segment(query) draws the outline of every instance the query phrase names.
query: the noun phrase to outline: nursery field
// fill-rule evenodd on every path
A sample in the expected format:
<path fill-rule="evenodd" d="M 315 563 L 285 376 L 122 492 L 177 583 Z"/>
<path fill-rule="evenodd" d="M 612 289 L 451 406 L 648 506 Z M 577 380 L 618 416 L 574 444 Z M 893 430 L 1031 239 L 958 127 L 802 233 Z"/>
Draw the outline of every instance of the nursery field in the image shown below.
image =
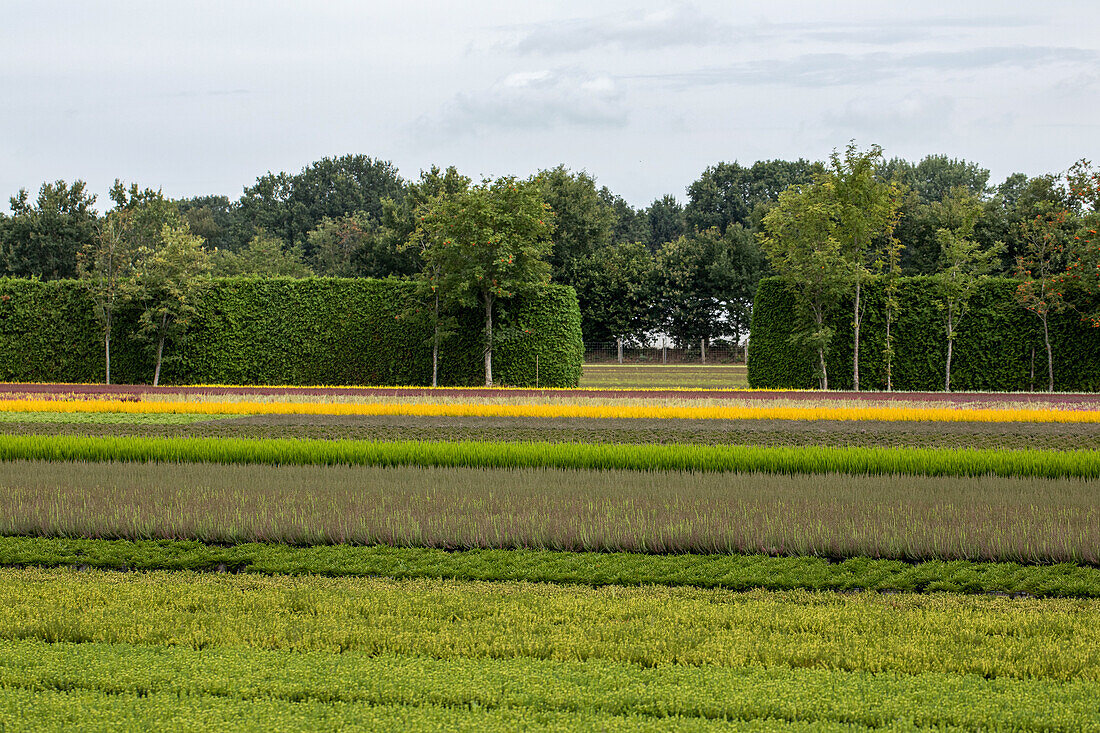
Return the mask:
<path fill-rule="evenodd" d="M 0 730 L 132 729 L 749 730 L 1100 730 L 1100 397 L 1089 395 L 756 392 L 700 382 L 641 385 L 623 375 L 583 390 L 372 388 L 0 386 L 0 716 Z"/>

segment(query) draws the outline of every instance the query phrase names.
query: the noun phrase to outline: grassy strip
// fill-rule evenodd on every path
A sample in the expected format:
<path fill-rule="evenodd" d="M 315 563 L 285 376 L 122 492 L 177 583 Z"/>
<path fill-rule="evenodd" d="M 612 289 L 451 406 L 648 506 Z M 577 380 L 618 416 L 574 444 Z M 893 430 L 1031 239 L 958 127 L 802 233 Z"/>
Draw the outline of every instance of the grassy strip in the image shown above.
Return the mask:
<path fill-rule="evenodd" d="M 832 558 L 867 557 L 907 560 L 967 560 L 1100 565 L 1100 482 L 1076 479 L 819 474 L 714 473 L 526 468 L 223 465 L 207 463 L 180 463 L 0 461 L 0 531 L 1 535 L 127 539 L 191 539 L 222 544 L 273 542 L 302 546 L 340 544 L 461 549 L 481 548 L 656 553 L 803 555 Z"/>
<path fill-rule="evenodd" d="M 206 462 L 228 464 L 427 466 L 498 468 L 555 468 L 607 470 L 734 472 L 883 475 L 962 476 L 989 475 L 1052 478 L 1100 478 L 1100 451 L 1027 451 L 896 448 L 616 445 L 463 442 L 459 443 L 405 442 L 258 440 L 235 439 L 54 436 L 5 436 L 0 436 L 0 460 Z"/>
<path fill-rule="evenodd" d="M 332 546 L 300 547 L 261 543 L 226 546 L 174 540 L 108 540 L 0 537 L 0 565 L 136 570 L 232 571 L 273 575 L 323 575 L 333 577 L 387 577 L 397 579 L 448 579 L 474 581 L 523 581 L 600 586 L 688 586 L 697 588 L 906 592 L 949 592 L 961 594 L 1025 594 L 1037 597 L 1099 598 L 1100 594 L 1100 569 L 1070 565 L 1040 566 L 962 561 L 931 561 L 914 564 L 856 557 L 836 564 L 819 558 L 752 555 L 645 555 L 629 553 L 595 553 L 524 550 L 472 550 L 452 552 L 423 548 Z"/>
<path fill-rule="evenodd" d="M 466 441 L 619 444 L 681 444 L 791 446 L 968 448 L 1024 450 L 1100 450 L 1100 425 L 1088 424 L 895 423 L 883 422 L 710 421 L 606 419 L 496 418 L 411 418 L 396 416 L 271 416 L 209 419 L 177 425 L 160 422 L 119 422 L 108 424 L 68 421 L 69 415 L 59 414 L 56 422 L 7 422 L 0 418 L 0 434 L 61 434 L 162 437 L 199 437 L 280 438 L 344 440 L 456 442 Z"/>
<path fill-rule="evenodd" d="M 318 651 L 456 659 L 532 659 L 621 662 L 648 668 L 675 665 L 770 669 L 801 668 L 899 674 L 942 673 L 1002 678 L 1100 682 L 1100 600 L 1018 599 L 984 596 L 752 591 L 744 593 L 693 588 L 560 586 L 547 584 L 176 573 L 117 573 L 32 569 L 0 570 L 0 639 L 180 646 L 184 648 L 241 647 L 299 652 Z"/>
<path fill-rule="evenodd" d="M 0 411 L 79 413 L 85 412 L 238 415 L 385 415 L 475 417 L 690 419 L 769 419 L 798 420 L 958 422 L 1100 423 L 1100 410 L 1015 408 L 997 409 L 984 408 L 877 406 L 761 406 L 743 405 L 673 406 L 653 404 L 583 404 L 553 403 L 531 404 L 489 404 L 482 402 L 385 402 L 363 403 L 320 401 L 287 402 L 243 400 L 198 400 L 176 401 L 153 399 L 138 401 L 100 400 L 13 400 L 0 400 Z"/>
<path fill-rule="evenodd" d="M 415 716 L 418 708 L 455 717 L 462 710 L 513 720 L 576 715 L 570 724 L 581 730 L 631 722 L 643 729 L 657 725 L 725 728 L 724 722 L 754 722 L 762 729 L 788 730 L 788 726 L 921 727 L 943 729 L 1038 729 L 1050 731 L 1099 731 L 1095 701 L 1100 694 L 1100 684 L 1078 680 L 1062 683 L 1045 680 L 989 680 L 978 676 L 928 673 L 913 676 L 810 669 L 741 669 L 677 666 L 643 668 L 619 662 L 567 662 L 524 658 L 443 660 L 387 655 L 300 653 L 233 648 L 190 649 L 23 641 L 0 643 L 0 689 L 46 693 L 47 699 L 61 691 L 104 696 L 152 697 L 145 710 L 156 711 L 170 695 L 186 700 L 201 696 L 230 707 L 266 700 L 281 706 L 294 702 L 369 715 L 372 708 L 406 708 L 406 715 Z M 6 700 L 0 692 L 0 722 Z M 471 715 L 467 724 L 482 722 Z"/>

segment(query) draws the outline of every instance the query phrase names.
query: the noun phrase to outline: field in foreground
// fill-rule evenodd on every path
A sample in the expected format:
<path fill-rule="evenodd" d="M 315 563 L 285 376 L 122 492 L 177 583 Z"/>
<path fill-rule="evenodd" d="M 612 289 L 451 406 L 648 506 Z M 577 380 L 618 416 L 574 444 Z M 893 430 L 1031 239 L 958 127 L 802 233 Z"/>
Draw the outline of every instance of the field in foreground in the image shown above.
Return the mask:
<path fill-rule="evenodd" d="M 729 730 L 1100 730 L 1100 566 L 1100 425 L 1090 396 L 926 399 L 867 396 L 839 400 L 752 393 L 585 393 L 388 391 L 107 390 L 10 388 L 0 410 L 0 608 L 0 729 L 149 729 Z M 775 419 L 775 408 L 795 411 L 799 419 Z"/>
<path fill-rule="evenodd" d="M 570 589 L 522 583 L 203 576 L 181 573 L 124 574 L 57 570 L 0 571 L 0 590 L 11 603 L 0 611 L 0 718 L 19 727 L 14 712 L 30 708 L 45 725 L 165 720 L 165 713 L 185 717 L 190 728 L 213 729 L 234 715 L 259 722 L 257 702 L 271 700 L 268 721 L 290 729 L 334 729 L 351 723 L 381 725 L 402 719 L 418 727 L 440 721 L 446 729 L 507 729 L 518 724 L 569 730 L 658 728 L 729 729 L 751 722 L 760 730 L 1024 727 L 1052 730 L 1095 730 L 1100 662 L 1097 601 L 1018 600 L 947 595 L 922 596 L 638 588 Z"/>

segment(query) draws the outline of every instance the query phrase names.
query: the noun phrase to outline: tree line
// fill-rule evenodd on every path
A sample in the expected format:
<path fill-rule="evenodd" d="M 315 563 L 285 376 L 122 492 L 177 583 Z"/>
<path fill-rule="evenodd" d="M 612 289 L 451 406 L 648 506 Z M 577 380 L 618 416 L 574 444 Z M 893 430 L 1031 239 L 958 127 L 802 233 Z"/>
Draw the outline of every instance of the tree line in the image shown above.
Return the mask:
<path fill-rule="evenodd" d="M 84 276 L 104 293 L 100 310 L 109 312 L 118 298 L 144 304 L 143 332 L 156 353 L 189 316 L 186 280 L 208 275 L 391 277 L 418 279 L 425 284 L 425 306 L 442 315 L 446 299 L 482 307 L 487 315 L 487 365 L 493 340 L 491 316 L 515 290 L 549 278 L 577 289 L 585 341 L 640 341 L 659 331 L 680 345 L 740 339 L 747 333 L 756 284 L 767 273 L 789 274 L 800 283 L 816 282 L 818 296 L 806 295 L 807 324 L 814 323 L 814 310 L 850 292 L 857 341 L 862 311 L 861 284 L 868 277 L 945 273 L 945 339 L 949 348 L 974 277 L 989 274 L 1023 275 L 1021 296 L 1041 319 L 1060 309 L 1083 307 L 1069 281 L 1087 283 L 1096 182 L 1085 162 L 1064 175 L 1013 175 L 992 186 L 988 170 L 968 161 L 932 154 L 916 163 L 850 148 L 826 161 L 721 162 L 709 167 L 687 188 L 684 202 L 668 194 L 637 210 L 587 173 L 558 166 L 522 179 L 507 177 L 475 185 L 453 168 L 433 168 L 407 181 L 391 163 L 361 155 L 324 158 L 295 173 L 265 173 L 235 201 L 217 194 L 170 200 L 157 191 L 117 181 L 109 194 L 113 206 L 100 216 L 83 181 L 43 183 L 35 200 L 23 189 L 11 198 L 11 215 L 0 214 L 0 267 L 8 276 L 50 279 Z M 799 335 L 823 356 L 831 335 L 808 324 Z M 467 250 L 457 246 L 459 232 L 444 225 L 461 219 Z M 437 333 L 450 327 L 440 316 Z M 854 370 L 858 386 L 858 346 Z"/>
<path fill-rule="evenodd" d="M 867 304 L 861 296 L 866 282 L 879 278 L 886 295 L 883 357 L 887 390 L 892 389 L 893 324 L 898 312 L 898 282 L 903 273 L 932 275 L 936 306 L 941 315 L 946 357 L 943 389 L 950 392 L 953 346 L 961 323 L 967 315 L 971 298 L 984 279 L 998 273 L 1017 279 L 1016 301 L 1041 321 L 1048 369 L 1048 390 L 1053 392 L 1055 368 L 1049 328 L 1050 315 L 1070 310 L 1095 327 L 1100 325 L 1100 212 L 1100 173 L 1082 159 L 1062 176 L 1045 176 L 1020 185 L 1011 201 L 1007 182 L 995 194 L 959 179 L 941 191 L 939 200 L 911 205 L 928 181 L 911 175 L 907 184 L 877 146 L 861 152 L 851 143 L 842 154 L 834 151 L 826 167 L 809 182 L 788 187 L 764 216 L 759 238 L 771 267 L 786 280 L 799 316 L 791 337 L 816 352 L 819 387 L 828 389 L 827 357 L 834 334 L 826 316 L 847 301 L 853 328 L 852 384 L 860 390 L 860 331 Z"/>

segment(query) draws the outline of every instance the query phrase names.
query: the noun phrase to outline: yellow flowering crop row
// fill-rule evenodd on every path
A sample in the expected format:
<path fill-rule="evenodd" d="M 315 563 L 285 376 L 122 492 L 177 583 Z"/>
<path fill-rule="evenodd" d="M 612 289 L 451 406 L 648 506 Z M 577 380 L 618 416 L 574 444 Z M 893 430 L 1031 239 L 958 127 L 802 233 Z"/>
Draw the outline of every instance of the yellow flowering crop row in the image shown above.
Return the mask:
<path fill-rule="evenodd" d="M 0 401 L 0 412 L 250 415 L 327 415 L 550 418 L 634 418 L 818 420 L 854 421 L 862 420 L 958 422 L 1100 423 L 1100 411 L 1091 410 L 955 408 L 933 407 L 723 406 L 597 405 L 554 404 L 402 403 L 299 403 L 244 401 L 192 401 L 128 402 L 113 400 L 83 400 L 75 401 L 23 399 Z"/>

